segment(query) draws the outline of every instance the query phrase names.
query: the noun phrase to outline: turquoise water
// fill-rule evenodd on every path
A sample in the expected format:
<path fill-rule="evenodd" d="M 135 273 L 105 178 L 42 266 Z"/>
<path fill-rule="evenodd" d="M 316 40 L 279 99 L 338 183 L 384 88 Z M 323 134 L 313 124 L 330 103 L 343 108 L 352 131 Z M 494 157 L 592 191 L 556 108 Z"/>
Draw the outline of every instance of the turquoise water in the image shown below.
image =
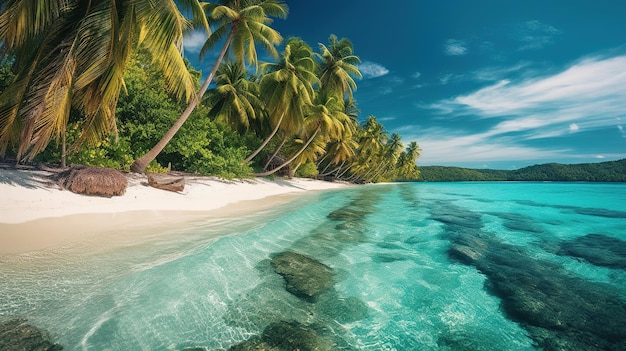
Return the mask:
<path fill-rule="evenodd" d="M 623 328 L 626 315 L 626 184 L 542 183 L 422 183 L 365 186 L 307 195 L 279 208 L 232 221 L 201 221 L 175 231 L 147 235 L 140 245 L 131 241 L 113 249 L 96 250 L 97 243 L 88 241 L 59 249 L 0 258 L 0 322 L 20 317 L 47 331 L 67 350 L 179 350 L 195 347 L 208 350 L 226 349 L 262 333 L 270 324 L 286 320 L 311 329 L 334 345 L 330 349 L 361 350 L 526 350 L 580 347 L 593 343 L 600 349 L 619 349 L 626 344 Z M 285 289 L 285 280 L 272 269 L 271 258 L 288 250 L 309 256 L 333 269 L 335 285 L 314 301 L 299 298 Z M 582 300 L 572 302 L 571 292 Z"/>

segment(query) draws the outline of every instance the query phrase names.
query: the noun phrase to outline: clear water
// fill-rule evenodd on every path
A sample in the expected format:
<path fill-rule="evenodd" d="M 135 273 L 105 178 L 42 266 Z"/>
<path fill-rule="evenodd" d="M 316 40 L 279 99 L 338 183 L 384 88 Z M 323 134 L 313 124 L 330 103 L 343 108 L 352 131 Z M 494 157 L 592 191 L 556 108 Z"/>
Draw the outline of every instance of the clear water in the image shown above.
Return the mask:
<path fill-rule="evenodd" d="M 0 322 L 16 317 L 28 319 L 32 324 L 47 330 L 67 350 L 180 350 L 197 346 L 210 350 L 226 349 L 262 332 L 269 323 L 293 319 L 305 325 L 322 325 L 341 341 L 336 348 L 359 350 L 533 350 L 537 348 L 527 329 L 503 313 L 501 298 L 484 287 L 488 278 L 474 267 L 449 258 L 450 239 L 445 235 L 446 224 L 433 218 L 433 208 L 459 208 L 477 214 L 483 224 L 480 230 L 502 242 L 522 248 L 524 253 L 533 259 L 556 263 L 573 275 L 626 292 L 626 270 L 594 265 L 576 257 L 555 254 L 554 246 L 565 241 L 594 232 L 626 241 L 626 184 L 496 183 L 420 183 L 365 186 L 308 195 L 280 208 L 235 220 L 198 222 L 170 233 L 154 233 L 138 244 L 132 241 L 112 249 L 97 249 L 88 241 L 56 250 L 0 257 Z M 268 261 L 275 254 L 288 250 L 311 256 L 334 269 L 338 280 L 328 298 L 316 303 L 305 302 L 285 290 L 284 279 L 273 271 Z M 329 218 L 329 214 L 345 212 L 356 214 L 354 218 Z M 356 314 L 348 305 L 354 302 Z M 515 214 L 513 223 L 507 215 Z"/>

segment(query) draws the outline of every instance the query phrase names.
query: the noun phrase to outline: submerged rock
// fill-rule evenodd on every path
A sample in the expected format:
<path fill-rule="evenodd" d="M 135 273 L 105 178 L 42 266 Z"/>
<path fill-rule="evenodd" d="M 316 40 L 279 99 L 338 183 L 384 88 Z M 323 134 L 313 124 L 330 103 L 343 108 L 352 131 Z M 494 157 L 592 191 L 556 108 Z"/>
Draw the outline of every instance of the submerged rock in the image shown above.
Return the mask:
<path fill-rule="evenodd" d="M 285 279 L 286 285 L 286 290 L 295 295 L 310 302 L 314 302 L 321 293 L 333 287 L 335 283 L 333 270 L 326 265 L 308 256 L 290 251 L 286 251 L 277 255 L 271 260 L 271 264 L 275 272 L 281 275 Z"/>
<path fill-rule="evenodd" d="M 488 277 L 487 288 L 494 294 L 502 299 L 502 306 L 508 317 L 519 323 L 530 332 L 533 339 L 545 350 L 609 350 L 626 349 L 626 300 L 612 287 L 605 284 L 591 282 L 567 272 L 559 265 L 531 258 L 519 247 L 503 243 L 494 237 L 484 236 L 480 238 L 465 238 L 454 234 L 449 252 L 450 256 L 466 264 L 474 266 Z M 465 234 L 471 236 L 471 231 Z"/>
<path fill-rule="evenodd" d="M 363 301 L 355 297 L 351 297 L 343 298 L 337 295 L 334 291 L 321 296 L 317 305 L 317 309 L 323 314 L 340 323 L 352 323 L 363 319 L 367 317 L 369 313 L 369 308 Z"/>
<path fill-rule="evenodd" d="M 503 226 L 513 231 L 519 231 L 537 234 L 543 233 L 543 229 L 537 225 L 535 220 L 533 218 L 520 214 L 516 213 L 496 212 L 489 213 L 490 214 L 498 217 L 503 220 Z"/>
<path fill-rule="evenodd" d="M 341 208 L 330 213 L 328 216 L 329 219 L 337 221 L 360 221 L 363 217 L 367 215 L 371 212 L 360 209 L 346 208 Z"/>
<path fill-rule="evenodd" d="M 600 234 L 589 234 L 584 236 L 578 237 L 570 241 L 563 242 L 557 254 L 570 256 L 583 259 L 588 262 L 594 265 L 616 268 L 626 269 L 626 241 Z"/>
<path fill-rule="evenodd" d="M 615 288 L 607 284 L 589 281 L 567 271 L 560 265 L 531 257 L 524 248 L 506 243 L 482 230 L 482 225 L 478 214 L 450 204 L 441 204 L 433 210 L 433 218 L 444 223 L 445 236 L 450 240 L 449 257 L 467 265 L 474 266 L 487 277 L 485 286 L 488 291 L 501 299 L 503 309 L 507 317 L 524 327 L 538 346 L 547 351 L 558 350 L 626 350 L 626 302 L 623 295 Z M 583 242 L 588 249 L 590 238 L 578 240 L 578 246 Z M 452 211 L 453 215 L 442 213 L 443 208 Z M 455 340 L 450 338 L 441 341 L 448 344 Z M 597 246 L 597 237 L 591 237 Z"/>
<path fill-rule="evenodd" d="M 63 347 L 50 341 L 50 337 L 48 333 L 27 323 L 27 321 L 22 319 L 14 319 L 0 325 L 0 350 L 7 351 L 22 351 L 26 350 L 31 351 L 58 351 L 63 349 Z"/>
<path fill-rule="evenodd" d="M 336 344 L 329 338 L 324 336 L 317 330 L 313 328 L 294 321 L 280 321 L 269 325 L 264 329 L 263 333 L 239 344 L 230 347 L 227 351 L 256 351 L 260 350 L 271 351 L 291 351 L 295 350 L 304 351 L 328 351 L 336 349 Z"/>

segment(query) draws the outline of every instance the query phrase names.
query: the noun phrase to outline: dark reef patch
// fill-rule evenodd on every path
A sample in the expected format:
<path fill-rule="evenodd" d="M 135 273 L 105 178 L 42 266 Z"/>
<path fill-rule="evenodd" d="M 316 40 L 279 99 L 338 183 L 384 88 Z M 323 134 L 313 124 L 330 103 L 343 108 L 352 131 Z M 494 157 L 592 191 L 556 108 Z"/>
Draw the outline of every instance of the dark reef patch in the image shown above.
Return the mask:
<path fill-rule="evenodd" d="M 328 351 L 338 349 L 336 342 L 330 337 L 326 335 L 327 333 L 321 328 L 317 326 L 307 326 L 295 321 L 280 321 L 268 325 L 263 331 L 261 335 L 255 336 L 243 342 L 229 348 L 228 351 L 257 351 L 261 350 L 272 351 L 291 351 L 295 350 L 306 351 Z"/>
<path fill-rule="evenodd" d="M 570 256 L 582 259 L 594 265 L 615 268 L 626 269 L 626 241 L 616 238 L 600 234 L 586 234 L 588 235 L 577 237 L 572 240 L 561 243 L 560 249 L 556 254 Z"/>
<path fill-rule="evenodd" d="M 530 258 L 522 248 L 504 243 L 489 235 L 466 234 L 462 235 L 457 234 L 451 238 L 450 256 L 466 264 L 474 266 L 488 277 L 487 288 L 495 295 L 502 299 L 502 306 L 508 317 L 525 327 L 538 345 L 546 350 L 611 350 L 626 349 L 626 303 L 617 290 L 606 284 L 594 283 L 568 273 L 559 265 Z"/>
<path fill-rule="evenodd" d="M 516 213 L 500 212 L 490 212 L 486 214 L 489 214 L 495 216 L 503 220 L 503 226 L 510 230 L 515 231 L 519 231 L 537 234 L 543 232 L 542 228 L 536 224 L 536 222 L 533 218 L 520 214 Z"/>
<path fill-rule="evenodd" d="M 464 264 L 473 266 L 488 278 L 485 287 L 488 291 L 501 299 L 503 310 L 508 318 L 517 322 L 528 331 L 535 343 L 544 350 L 626 350 L 626 301 L 617 289 L 607 284 L 588 281 L 567 271 L 560 265 L 530 257 L 524 248 L 505 243 L 493 235 L 486 233 L 477 225 L 481 223 L 480 215 L 454 205 L 439 204 L 433 211 L 433 218 L 444 223 L 444 235 L 450 242 L 448 253 L 449 257 Z M 445 338 L 440 341 L 446 344 L 455 343 L 455 339 Z"/>
<path fill-rule="evenodd" d="M 582 207 L 566 205 L 555 205 L 539 203 L 529 200 L 517 200 L 513 202 L 520 204 L 535 207 L 546 207 L 572 211 L 578 214 L 585 215 L 608 218 L 626 218 L 626 211 L 608 210 L 610 209 L 596 208 Z"/>
<path fill-rule="evenodd" d="M 483 224 L 481 215 L 475 212 L 466 209 L 448 202 L 440 201 L 435 203 L 431 209 L 431 218 L 446 225 L 446 231 L 453 231 L 455 230 L 464 231 L 472 229 L 478 229 L 482 228 Z"/>
<path fill-rule="evenodd" d="M 23 351 L 27 350 L 38 351 L 58 351 L 64 348 L 60 345 L 52 342 L 48 333 L 29 324 L 26 320 L 20 319 L 14 319 L 7 322 L 0 324 L 0 350 L 7 351 Z"/>
<path fill-rule="evenodd" d="M 282 276 L 285 280 L 286 286 L 286 290 L 298 297 L 310 301 L 315 301 L 320 294 L 333 287 L 335 283 L 333 270 L 326 265 L 308 256 L 290 251 L 286 251 L 279 254 L 272 258 L 271 264 L 275 272 Z"/>

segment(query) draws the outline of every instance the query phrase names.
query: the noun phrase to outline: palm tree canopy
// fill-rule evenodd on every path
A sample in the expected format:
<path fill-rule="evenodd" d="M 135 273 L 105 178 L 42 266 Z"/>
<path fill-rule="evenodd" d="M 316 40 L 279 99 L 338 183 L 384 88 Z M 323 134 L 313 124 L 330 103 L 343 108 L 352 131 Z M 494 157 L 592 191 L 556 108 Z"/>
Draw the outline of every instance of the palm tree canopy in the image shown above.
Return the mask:
<path fill-rule="evenodd" d="M 240 62 L 230 61 L 221 64 L 217 72 L 215 80 L 217 87 L 208 91 L 206 100 L 211 108 L 209 112 L 210 116 L 226 122 L 235 130 L 247 130 L 250 126 L 250 121 L 257 118 L 257 111 L 261 110 L 260 106 L 261 102 L 258 96 L 258 84 L 248 79 L 248 73 Z"/>
<path fill-rule="evenodd" d="M 356 90 L 357 86 L 353 76 L 359 79 L 363 77 L 357 66 L 361 60 L 353 54 L 353 47 L 351 42 L 346 38 L 339 39 L 334 35 L 329 36 L 329 45 L 319 44 L 321 53 L 317 55 L 321 62 L 320 67 L 320 81 L 322 86 L 326 89 L 338 92 L 342 98 L 347 92 L 352 99 L 352 93 Z"/>
<path fill-rule="evenodd" d="M 120 91 L 124 88 L 123 73 L 134 49 L 141 45 L 151 52 L 155 62 L 161 69 L 173 93 L 180 98 L 191 99 L 195 91 L 195 81 L 186 68 L 182 55 L 183 34 L 192 27 L 192 22 L 182 15 L 178 6 L 185 7 L 194 15 L 203 13 L 199 0 L 103 0 L 97 1 L 63 0 L 35 1 L 29 0 L 8 0 L 2 3 L 0 18 L 0 40 L 3 50 L 16 57 L 13 65 L 16 76 L 14 82 L 0 95 L 0 153 L 4 155 L 9 145 L 16 145 L 18 158 L 31 158 L 45 148 L 50 140 L 57 139 L 65 131 L 71 107 L 83 112 L 82 135 L 79 142 L 94 141 L 116 129 L 114 111 Z M 194 23 L 200 23 L 209 31 L 207 20 L 196 19 Z"/>
<path fill-rule="evenodd" d="M 282 128 L 292 134 L 298 132 L 303 124 L 307 108 L 312 105 L 315 94 L 314 87 L 319 81 L 316 75 L 317 64 L 314 59 L 312 49 L 300 38 L 290 38 L 287 43 L 279 61 L 275 63 L 266 63 L 261 67 L 264 74 L 260 82 L 261 95 L 266 104 L 270 117 L 276 122 L 284 113 L 285 119 Z"/>
<path fill-rule="evenodd" d="M 222 0 L 215 4 L 205 4 L 204 9 L 214 23 L 216 23 L 216 27 L 213 33 L 204 44 L 200 52 L 201 59 L 211 49 L 232 31 L 232 41 L 229 48 L 236 60 L 258 67 L 258 58 L 255 45 L 263 46 L 274 58 L 278 56 L 275 46 L 281 43 L 283 38 L 278 32 L 269 26 L 272 22 L 271 17 L 286 18 L 288 13 L 288 6 L 281 0 Z"/>

